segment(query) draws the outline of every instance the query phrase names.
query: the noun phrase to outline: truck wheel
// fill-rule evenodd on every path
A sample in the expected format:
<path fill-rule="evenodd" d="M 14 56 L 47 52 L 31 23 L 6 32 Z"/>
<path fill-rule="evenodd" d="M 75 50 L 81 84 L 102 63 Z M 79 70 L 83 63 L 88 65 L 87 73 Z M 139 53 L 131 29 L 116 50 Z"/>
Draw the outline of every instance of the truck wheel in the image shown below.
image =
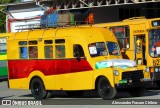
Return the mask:
<path fill-rule="evenodd" d="M 34 78 L 31 82 L 31 92 L 34 98 L 37 99 L 45 99 L 47 95 L 48 92 L 46 91 L 42 81 L 38 78 Z"/>
<path fill-rule="evenodd" d="M 116 97 L 117 92 L 115 88 L 111 86 L 109 82 L 105 77 L 101 77 L 98 82 L 97 88 L 99 96 L 103 99 L 105 100 L 114 99 L 115 95 Z"/>
<path fill-rule="evenodd" d="M 137 88 L 133 88 L 129 90 L 129 92 L 132 97 L 139 97 L 144 95 L 145 89 L 144 87 L 135 87 Z"/>

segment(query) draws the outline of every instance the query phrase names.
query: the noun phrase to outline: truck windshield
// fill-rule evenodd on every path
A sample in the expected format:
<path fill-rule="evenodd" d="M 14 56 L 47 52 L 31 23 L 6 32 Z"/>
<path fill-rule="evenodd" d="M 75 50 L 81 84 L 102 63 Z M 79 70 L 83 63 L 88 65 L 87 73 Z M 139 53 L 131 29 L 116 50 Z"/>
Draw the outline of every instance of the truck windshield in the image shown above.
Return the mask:
<path fill-rule="evenodd" d="M 120 55 L 120 53 L 119 48 L 117 43 L 113 42 L 106 42 L 106 44 L 108 48 L 109 54 L 112 55 Z"/>
<path fill-rule="evenodd" d="M 151 57 L 160 57 L 160 29 L 151 29 L 149 32 L 149 53 Z"/>
<path fill-rule="evenodd" d="M 92 43 L 88 45 L 90 55 L 92 56 L 90 57 L 104 56 L 108 55 L 107 54 L 107 52 L 106 47 L 104 42 L 98 42 L 96 43 Z"/>

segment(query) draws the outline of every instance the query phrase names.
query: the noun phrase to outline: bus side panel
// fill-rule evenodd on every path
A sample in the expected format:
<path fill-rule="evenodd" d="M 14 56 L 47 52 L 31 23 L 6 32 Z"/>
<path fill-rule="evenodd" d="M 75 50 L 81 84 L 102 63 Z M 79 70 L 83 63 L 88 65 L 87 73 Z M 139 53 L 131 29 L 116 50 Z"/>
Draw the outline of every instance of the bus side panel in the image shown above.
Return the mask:
<path fill-rule="evenodd" d="M 105 69 L 98 69 L 90 71 L 87 71 L 74 73 L 59 75 L 56 76 L 56 89 L 61 90 L 91 90 L 95 89 L 95 82 L 97 78 L 97 77 L 102 76 L 106 77 L 109 81 L 112 87 L 114 87 L 114 83 L 113 70 L 110 68 L 107 69 L 109 70 Z"/>
<path fill-rule="evenodd" d="M 93 71 L 84 71 L 82 72 L 73 73 L 69 74 L 65 74 L 56 76 L 56 88 L 59 90 L 87 90 L 95 88 L 93 86 Z M 60 82 L 62 83 L 59 83 Z"/>
<path fill-rule="evenodd" d="M 10 84 L 11 89 L 12 88 L 22 88 L 22 85 L 24 88 L 28 88 L 29 82 L 29 80 L 33 77 L 37 75 L 37 76 L 40 74 L 37 74 L 29 75 L 36 71 L 42 72 L 45 77 L 43 79 L 43 77 L 41 78 L 45 84 L 47 90 L 48 89 L 52 89 L 52 87 L 50 87 L 54 81 L 55 84 L 56 82 L 56 88 L 53 88 L 54 89 L 60 89 L 61 85 L 65 86 L 64 85 L 64 80 L 67 84 L 66 79 L 69 80 L 66 76 L 72 73 L 79 75 L 78 72 L 84 73 L 85 71 L 88 73 L 90 73 L 91 70 L 93 70 L 89 63 L 85 60 L 81 59 L 81 62 L 79 62 L 75 59 L 69 59 L 59 60 L 53 59 L 55 60 L 10 60 L 8 61 L 9 71 L 9 79 L 13 81 L 12 82 L 15 80 L 16 81 L 20 81 L 24 82 L 22 83 L 20 82 L 13 84 L 13 86 L 11 86 L 12 84 Z M 84 76 L 80 77 L 82 78 L 84 77 L 86 81 L 88 79 Z M 48 81 L 51 79 L 53 81 Z M 26 81 L 21 81 L 24 80 L 26 79 Z M 63 75 L 66 74 L 65 76 Z M 67 86 L 66 89 L 68 88 Z M 52 78 L 53 76 L 53 80 Z M 71 81 L 73 81 L 72 79 Z"/>
<path fill-rule="evenodd" d="M 16 89 L 29 89 L 29 80 L 26 78 L 23 78 L 19 79 L 10 79 L 9 82 L 9 88 Z"/>
<path fill-rule="evenodd" d="M 19 49 L 17 45 L 18 42 L 16 41 L 8 40 L 7 43 L 8 41 L 7 45 L 8 43 L 7 47 L 7 51 L 8 55 L 7 53 L 7 58 L 8 60 L 12 59 L 16 59 L 19 58 Z M 14 47 L 13 48 L 13 46 L 14 46 Z"/>
<path fill-rule="evenodd" d="M 114 82 L 115 78 L 113 73 L 113 69 L 111 68 L 104 68 L 102 69 L 98 69 L 94 71 L 94 81 L 96 81 L 96 80 L 99 76 L 103 76 L 107 78 L 113 88 L 115 85 L 115 80 Z M 94 84 L 95 84 L 95 83 L 94 82 Z"/>
<path fill-rule="evenodd" d="M 29 84 L 33 76 L 37 76 L 41 78 L 43 80 L 46 90 L 91 90 L 95 89 L 95 82 L 97 77 L 100 76 L 105 76 L 109 81 L 112 87 L 114 87 L 114 79 L 112 75 L 113 75 L 113 71 L 109 69 L 106 73 L 106 69 L 105 68 L 103 72 L 102 70 L 104 69 L 97 69 L 99 70 L 91 71 L 87 71 L 75 73 L 64 74 L 60 75 L 54 75 L 46 76 L 40 75 L 43 73 L 38 71 L 32 72 L 32 75 L 28 78 L 23 78 L 19 79 L 9 80 L 10 88 L 19 89 L 29 89 Z M 94 74 L 95 74 L 93 79 L 93 75 Z"/>

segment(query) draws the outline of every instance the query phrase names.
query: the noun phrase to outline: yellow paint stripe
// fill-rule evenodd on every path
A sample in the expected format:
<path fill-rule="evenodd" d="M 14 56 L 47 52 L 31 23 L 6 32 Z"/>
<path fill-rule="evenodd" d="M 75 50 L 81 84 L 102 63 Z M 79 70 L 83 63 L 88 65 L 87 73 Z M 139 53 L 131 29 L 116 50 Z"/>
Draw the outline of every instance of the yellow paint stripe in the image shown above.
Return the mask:
<path fill-rule="evenodd" d="M 0 55 L 0 60 L 7 60 L 7 55 Z"/>

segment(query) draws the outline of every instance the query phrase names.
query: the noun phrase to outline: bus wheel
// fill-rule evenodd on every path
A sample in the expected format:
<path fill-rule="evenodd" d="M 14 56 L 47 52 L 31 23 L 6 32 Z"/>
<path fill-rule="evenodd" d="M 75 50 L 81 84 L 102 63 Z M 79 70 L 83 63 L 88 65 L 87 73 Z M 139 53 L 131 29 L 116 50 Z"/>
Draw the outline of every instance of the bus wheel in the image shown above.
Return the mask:
<path fill-rule="evenodd" d="M 97 88 L 99 96 L 103 99 L 106 100 L 112 99 L 116 96 L 117 92 L 115 88 L 111 86 L 109 82 L 105 77 L 101 77 L 98 82 Z"/>
<path fill-rule="evenodd" d="M 139 97 L 144 95 L 145 89 L 144 87 L 135 87 L 137 88 L 133 88 L 129 90 L 129 92 L 132 97 Z"/>
<path fill-rule="evenodd" d="M 47 97 L 47 93 L 49 92 L 46 91 L 42 81 L 38 78 L 34 78 L 31 82 L 31 92 L 32 94 L 35 99 L 44 99 Z"/>
<path fill-rule="evenodd" d="M 83 91 L 77 90 L 79 91 L 66 91 L 67 95 L 70 96 L 83 96 L 81 95 L 85 92 Z"/>

